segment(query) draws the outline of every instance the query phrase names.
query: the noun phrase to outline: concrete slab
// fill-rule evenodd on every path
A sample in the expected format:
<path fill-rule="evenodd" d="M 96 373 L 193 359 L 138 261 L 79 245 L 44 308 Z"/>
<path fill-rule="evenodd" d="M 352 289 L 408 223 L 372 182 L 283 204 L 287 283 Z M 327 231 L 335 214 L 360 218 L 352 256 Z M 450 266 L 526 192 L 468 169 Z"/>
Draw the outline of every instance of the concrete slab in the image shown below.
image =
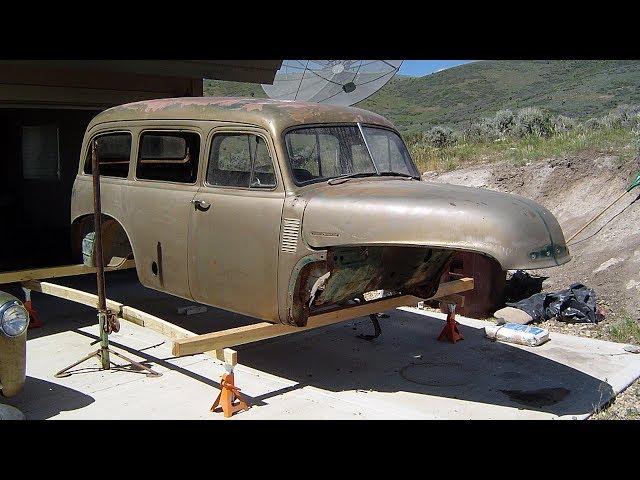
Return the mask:
<path fill-rule="evenodd" d="M 255 406 L 233 419 L 362 419 L 533 419 L 584 418 L 640 376 L 640 355 L 627 352 L 622 344 L 552 333 L 550 342 L 537 348 L 493 342 L 483 337 L 485 322 L 459 317 L 464 340 L 454 345 L 436 341 L 446 315 L 407 308 L 392 311 L 389 318 L 381 320 L 384 335 L 370 343 L 354 337 L 358 333 L 369 333 L 371 326 L 367 318 L 237 347 L 239 364 L 236 370 L 236 382 Z M 111 336 L 112 347 L 136 360 L 145 361 L 164 376 L 152 379 L 141 373 L 114 370 L 101 372 L 95 359 L 79 366 L 73 376 L 56 380 L 54 373 L 97 347 L 88 345 L 97 339 L 96 314 L 90 308 L 34 293 L 34 302 L 46 327 L 29 331 L 27 381 L 23 393 L 4 402 L 19 408 L 30 419 L 223 419 L 222 415 L 209 413 L 209 408 L 218 393 L 219 379 L 224 370 L 221 363 L 203 355 L 173 359 L 169 340 L 154 332 L 123 321 L 120 332 Z M 141 288 L 133 272 L 113 272 L 107 275 L 108 298 L 141 308 L 198 333 L 252 323 L 252 319 L 211 308 L 205 313 L 186 316 L 176 312 L 186 301 Z M 93 277 L 64 279 L 70 286 L 94 290 Z"/>

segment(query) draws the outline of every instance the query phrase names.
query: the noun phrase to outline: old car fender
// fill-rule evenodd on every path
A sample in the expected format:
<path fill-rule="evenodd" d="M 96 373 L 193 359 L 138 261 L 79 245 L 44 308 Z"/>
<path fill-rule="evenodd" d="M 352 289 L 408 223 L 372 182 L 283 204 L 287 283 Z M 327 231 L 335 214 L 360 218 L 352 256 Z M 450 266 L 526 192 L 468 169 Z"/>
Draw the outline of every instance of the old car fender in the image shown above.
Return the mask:
<path fill-rule="evenodd" d="M 364 179 L 337 185 L 323 187 L 309 193 L 303 220 L 303 239 L 312 250 L 340 246 L 419 246 L 481 253 L 494 259 L 505 269 L 528 269 L 547 268 L 568 262 L 570 258 L 562 231 L 554 215 L 543 207 L 524 197 L 482 189 L 416 181 Z"/>

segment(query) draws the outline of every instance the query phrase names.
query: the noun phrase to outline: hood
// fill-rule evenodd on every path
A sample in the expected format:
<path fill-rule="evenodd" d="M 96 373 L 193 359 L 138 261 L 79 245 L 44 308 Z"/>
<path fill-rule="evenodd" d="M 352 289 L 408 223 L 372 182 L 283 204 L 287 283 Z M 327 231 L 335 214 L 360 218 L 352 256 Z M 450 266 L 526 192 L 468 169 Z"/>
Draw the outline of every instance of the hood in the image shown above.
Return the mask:
<path fill-rule="evenodd" d="M 504 269 L 535 269 L 559 265 L 570 260 L 563 233 L 554 215 L 542 206 L 524 197 L 484 189 L 421 181 L 383 178 L 379 179 L 355 179 L 332 185 L 324 184 L 303 194 L 307 202 L 303 218 L 303 238 L 311 248 L 325 248 L 330 246 L 383 245 L 431 246 L 484 253 L 496 259 Z"/>

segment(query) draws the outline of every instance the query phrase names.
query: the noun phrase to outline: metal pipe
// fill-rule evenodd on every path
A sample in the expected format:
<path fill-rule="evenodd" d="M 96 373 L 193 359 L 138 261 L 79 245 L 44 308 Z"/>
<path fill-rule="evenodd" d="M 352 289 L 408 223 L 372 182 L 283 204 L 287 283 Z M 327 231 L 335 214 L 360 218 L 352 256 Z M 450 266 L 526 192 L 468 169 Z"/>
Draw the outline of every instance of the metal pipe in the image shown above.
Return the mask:
<path fill-rule="evenodd" d="M 109 369 L 110 365 L 109 354 L 108 332 L 106 326 L 107 318 L 105 285 L 103 255 L 103 249 L 101 233 L 102 222 L 101 213 L 100 179 L 99 164 L 97 156 L 96 141 L 94 140 L 91 145 L 92 170 L 94 205 L 94 255 L 96 267 L 97 294 L 98 296 L 98 315 L 101 344 L 100 356 L 103 369 Z"/>

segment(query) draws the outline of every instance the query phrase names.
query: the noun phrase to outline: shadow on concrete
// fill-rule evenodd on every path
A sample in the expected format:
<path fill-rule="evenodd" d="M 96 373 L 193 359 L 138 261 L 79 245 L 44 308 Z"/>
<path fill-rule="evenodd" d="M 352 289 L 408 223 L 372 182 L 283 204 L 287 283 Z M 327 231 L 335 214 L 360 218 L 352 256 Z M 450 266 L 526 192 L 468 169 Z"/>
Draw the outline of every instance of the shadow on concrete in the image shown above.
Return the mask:
<path fill-rule="evenodd" d="M 367 320 L 359 320 L 328 328 L 316 335 L 302 334 L 308 338 L 294 337 L 237 347 L 240 363 L 304 384 L 335 392 L 354 390 L 385 392 L 404 392 L 540 411 L 558 415 L 580 415 L 589 413 L 614 396 L 610 385 L 577 369 L 522 349 L 485 339 L 483 329 L 460 325 L 465 340 L 454 345 L 436 340 L 444 321 L 439 319 L 403 311 L 394 311 L 388 319 L 382 321 L 383 336 L 371 343 L 355 338 L 355 331 L 368 331 L 372 328 Z"/>
<path fill-rule="evenodd" d="M 41 420 L 50 418 L 62 412 L 80 409 L 94 403 L 94 398 L 78 391 L 64 386 L 34 377 L 27 376 L 24 388 L 22 392 L 14 397 L 6 398 L 2 397 L 2 402 L 14 406 L 23 412 L 27 420 Z"/>
<path fill-rule="evenodd" d="M 258 406 L 264 400 L 307 385 L 334 392 L 356 390 L 382 392 L 404 392 L 547 412 L 556 415 L 581 415 L 591 412 L 614 395 L 610 385 L 569 366 L 503 343 L 492 342 L 484 338 L 483 330 L 462 325 L 463 341 L 453 345 L 435 340 L 444 324 L 442 320 L 414 313 L 397 310 L 390 312 L 390 318 L 381 321 L 384 333 L 379 339 L 369 342 L 356 338 L 356 333 L 371 333 L 371 323 L 365 318 L 311 331 L 237 347 L 240 364 L 297 382 L 298 385 L 249 399 Z M 197 333 L 204 333 L 255 323 L 255 319 L 209 307 L 206 313 L 186 316 L 177 313 L 177 308 L 195 303 L 148 289 L 140 285 L 133 270 L 107 273 L 107 294 L 109 298 L 146 311 Z M 85 306 L 34 293 L 34 300 L 46 327 L 29 331 L 29 339 L 96 324 L 95 310 Z M 219 388 L 218 383 L 161 359 L 139 352 L 148 360 Z M 56 280 L 61 284 L 95 292 L 95 277 L 89 275 Z M 134 349 L 112 344 L 132 354 L 139 354 Z M 591 358 L 582 361 L 595 361 Z"/>

